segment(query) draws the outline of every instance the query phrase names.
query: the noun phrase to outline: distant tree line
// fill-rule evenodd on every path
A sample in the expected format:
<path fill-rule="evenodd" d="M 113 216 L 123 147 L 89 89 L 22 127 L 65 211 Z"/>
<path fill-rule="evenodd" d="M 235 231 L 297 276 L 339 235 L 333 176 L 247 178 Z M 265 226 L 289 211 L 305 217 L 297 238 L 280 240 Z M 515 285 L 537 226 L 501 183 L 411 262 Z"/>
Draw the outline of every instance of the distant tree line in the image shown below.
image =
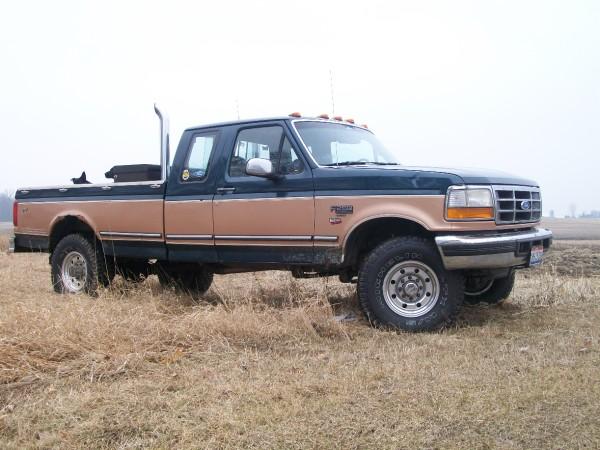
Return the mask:
<path fill-rule="evenodd" d="M 580 216 L 577 217 L 582 218 L 600 218 L 600 210 L 593 210 L 588 213 L 584 212 L 578 215 Z"/>
<path fill-rule="evenodd" d="M 0 193 L 0 222 L 8 222 L 12 221 L 13 196 L 9 192 Z"/>
<path fill-rule="evenodd" d="M 575 218 L 592 219 L 596 219 L 600 218 L 600 210 L 592 210 L 589 212 L 584 211 L 578 214 L 577 212 L 577 208 L 575 203 L 571 203 L 569 206 L 569 214 L 565 215 L 565 218 Z M 551 210 L 551 217 L 554 217 L 553 212 L 555 211 Z"/>

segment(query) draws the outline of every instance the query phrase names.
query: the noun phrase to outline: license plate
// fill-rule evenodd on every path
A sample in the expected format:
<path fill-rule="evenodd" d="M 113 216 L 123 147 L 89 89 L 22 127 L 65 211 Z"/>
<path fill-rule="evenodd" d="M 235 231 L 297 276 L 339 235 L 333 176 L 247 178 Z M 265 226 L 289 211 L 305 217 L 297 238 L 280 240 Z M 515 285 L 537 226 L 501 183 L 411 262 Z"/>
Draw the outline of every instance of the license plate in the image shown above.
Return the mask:
<path fill-rule="evenodd" d="M 543 258 L 544 249 L 543 245 L 534 245 L 531 249 L 529 264 L 532 267 L 541 265 Z"/>

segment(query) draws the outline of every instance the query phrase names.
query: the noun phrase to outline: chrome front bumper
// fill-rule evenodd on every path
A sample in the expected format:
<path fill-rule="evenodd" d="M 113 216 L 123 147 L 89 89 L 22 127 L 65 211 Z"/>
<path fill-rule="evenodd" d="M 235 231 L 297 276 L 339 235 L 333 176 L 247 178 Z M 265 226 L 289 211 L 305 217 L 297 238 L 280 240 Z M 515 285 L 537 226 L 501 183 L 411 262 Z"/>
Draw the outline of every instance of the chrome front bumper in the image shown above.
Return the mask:
<path fill-rule="evenodd" d="M 552 244 L 552 232 L 546 229 L 537 228 L 526 231 L 488 234 L 468 235 L 442 235 L 435 238 L 436 243 L 444 265 L 448 270 L 469 269 L 493 269 L 517 267 L 528 267 L 531 249 L 533 245 L 543 245 L 545 252 Z"/>

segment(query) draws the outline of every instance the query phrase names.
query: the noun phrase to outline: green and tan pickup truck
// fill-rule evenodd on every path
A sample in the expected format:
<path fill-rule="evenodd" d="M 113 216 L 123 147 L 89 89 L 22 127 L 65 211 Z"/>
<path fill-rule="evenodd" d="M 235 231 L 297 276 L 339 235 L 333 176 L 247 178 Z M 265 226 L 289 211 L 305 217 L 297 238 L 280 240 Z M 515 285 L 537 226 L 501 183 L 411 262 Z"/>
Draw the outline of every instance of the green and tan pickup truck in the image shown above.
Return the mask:
<path fill-rule="evenodd" d="M 288 116 L 203 125 L 185 130 L 171 164 L 169 154 L 168 119 L 156 108 L 161 124 L 161 165 L 114 166 L 106 175 L 111 181 L 90 184 L 83 178 L 70 185 L 18 189 L 14 209 L 15 234 L 11 247 L 14 252 L 41 251 L 50 252 L 51 280 L 57 293 L 95 293 L 100 285 L 109 285 L 116 273 L 137 281 L 155 273 L 161 282 L 199 294 L 209 289 L 214 274 L 267 270 L 290 270 L 295 277 L 339 276 L 341 282 L 356 283 L 360 305 L 371 323 L 414 331 L 435 329 L 452 322 L 463 302 L 500 302 L 508 296 L 513 288 L 515 270 L 538 265 L 551 244 L 552 232 L 539 227 L 542 209 L 540 190 L 536 182 L 496 172 L 403 166 L 399 155 L 386 149 L 368 128 L 337 117 L 305 117 L 295 113 Z"/>

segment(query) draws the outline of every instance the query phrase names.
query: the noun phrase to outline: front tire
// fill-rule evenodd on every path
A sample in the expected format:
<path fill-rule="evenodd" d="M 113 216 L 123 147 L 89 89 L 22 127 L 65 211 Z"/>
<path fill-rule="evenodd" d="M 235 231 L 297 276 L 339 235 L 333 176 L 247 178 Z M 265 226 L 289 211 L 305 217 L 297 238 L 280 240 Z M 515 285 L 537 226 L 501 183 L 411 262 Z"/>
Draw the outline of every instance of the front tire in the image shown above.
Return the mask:
<path fill-rule="evenodd" d="M 51 256 L 51 277 L 54 289 L 57 293 L 66 294 L 75 294 L 86 293 L 94 296 L 98 288 L 100 276 L 98 268 L 98 252 L 86 238 L 79 234 L 71 234 L 63 238 L 56 246 Z"/>
<path fill-rule="evenodd" d="M 408 331 L 431 331 L 453 323 L 463 301 L 464 279 L 459 272 L 448 271 L 444 268 L 437 249 L 429 240 L 417 237 L 401 237 L 389 240 L 376 247 L 365 259 L 359 271 L 358 294 L 361 307 L 370 322 L 377 326 L 387 326 Z"/>

